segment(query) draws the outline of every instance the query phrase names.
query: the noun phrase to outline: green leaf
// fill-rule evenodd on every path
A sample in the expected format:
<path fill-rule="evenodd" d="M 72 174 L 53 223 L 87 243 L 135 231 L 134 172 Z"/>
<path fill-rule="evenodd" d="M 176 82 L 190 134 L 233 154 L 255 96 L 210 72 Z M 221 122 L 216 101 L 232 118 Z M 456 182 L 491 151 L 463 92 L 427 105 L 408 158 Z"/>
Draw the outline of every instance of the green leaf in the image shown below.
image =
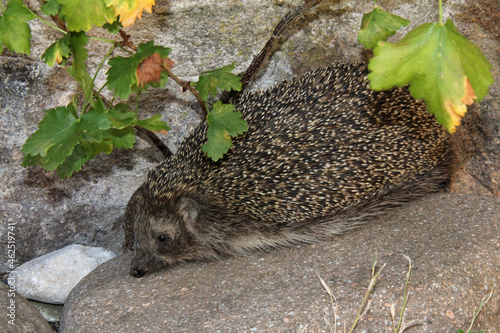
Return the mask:
<path fill-rule="evenodd" d="M 234 137 L 242 134 L 248 130 L 246 122 L 242 117 L 241 112 L 234 112 L 234 105 L 230 104 L 223 104 L 220 100 L 214 104 L 212 111 L 207 116 L 207 122 L 209 126 L 207 133 L 207 142 L 201 146 L 202 151 L 206 153 L 212 160 L 217 161 L 229 150 L 232 145 L 231 137 Z"/>
<path fill-rule="evenodd" d="M 27 22 L 35 18 L 35 15 L 27 8 L 23 4 L 22 0 L 11 0 L 7 5 L 6 9 L 0 19 L 0 41 L 11 51 L 18 53 L 30 54 L 30 48 L 31 30 Z"/>
<path fill-rule="evenodd" d="M 83 166 L 89 159 L 86 155 L 82 148 L 81 144 L 78 144 L 74 149 L 71 155 L 66 158 L 64 162 L 57 167 L 56 171 L 60 179 L 61 178 L 70 177 L 73 173 L 81 170 Z"/>
<path fill-rule="evenodd" d="M 80 139 L 80 122 L 78 118 L 74 117 L 74 113 L 71 109 L 76 109 L 75 103 L 71 103 L 66 107 L 60 107 L 49 110 L 44 118 L 39 124 L 38 129 L 26 142 L 22 148 L 22 152 L 27 155 L 31 155 L 32 157 L 23 159 L 23 166 L 31 165 L 35 161 L 39 161 L 47 170 L 52 171 L 62 163 L 68 156 L 72 154 L 74 148 L 78 143 Z M 36 154 L 40 156 L 41 160 L 36 157 Z"/>
<path fill-rule="evenodd" d="M 361 23 L 361 28 L 358 34 L 358 41 L 364 45 L 368 49 L 373 49 L 379 41 L 385 41 L 388 37 L 394 35 L 402 26 L 406 26 L 411 22 L 405 19 L 387 12 L 376 6 L 372 12 L 364 14 Z"/>
<path fill-rule="evenodd" d="M 157 114 L 152 117 L 147 119 L 141 120 L 137 120 L 137 125 L 143 127 L 152 131 L 160 131 L 162 130 L 169 131 L 170 129 L 165 122 L 161 121 L 161 115 Z"/>
<path fill-rule="evenodd" d="M 93 88 L 92 79 L 88 73 L 86 66 L 86 61 L 88 57 L 88 52 L 85 47 L 88 41 L 88 37 L 86 36 L 84 32 L 72 32 L 69 37 L 70 41 L 69 46 L 73 55 L 73 63 L 71 67 L 67 69 L 68 73 L 78 82 L 83 91 L 86 96 L 91 96 Z"/>
<path fill-rule="evenodd" d="M 448 131 L 453 132 L 460 123 L 461 117 L 466 113 L 466 105 L 471 104 L 473 100 L 480 101 L 488 92 L 488 86 L 494 83 L 491 71 L 491 66 L 479 49 L 457 31 L 450 19 L 443 25 L 438 23 L 421 25 L 407 34 L 400 42 L 395 44 L 381 42 L 374 48 L 374 57 L 370 60 L 369 67 L 371 71 L 369 75 L 371 89 L 380 90 L 410 84 L 410 92 L 415 99 L 424 99 L 429 110 Z"/>
<path fill-rule="evenodd" d="M 108 63 L 110 67 L 106 74 L 107 74 L 108 87 L 110 90 L 114 90 L 114 95 L 124 100 L 128 98 L 133 88 L 136 90 L 142 90 L 146 88 L 139 86 L 136 74 L 137 68 L 144 59 L 156 53 L 160 54 L 161 58 L 167 58 L 172 49 L 161 46 L 155 46 L 153 41 L 151 41 L 146 44 L 143 43 L 139 45 L 135 54 L 130 57 L 124 57 L 118 56 L 110 59 Z"/>
<path fill-rule="evenodd" d="M 132 127 L 128 127 L 120 130 L 116 129 L 112 129 L 111 131 L 112 137 L 112 141 L 114 146 L 119 149 L 122 148 L 128 149 L 132 148 L 136 141 L 135 138 L 135 132 Z"/>
<path fill-rule="evenodd" d="M 58 14 L 61 7 L 63 7 L 56 1 L 58 0 L 47 0 L 41 7 L 41 9 L 44 14 L 49 16 L 53 16 Z"/>
<path fill-rule="evenodd" d="M 113 148 L 113 142 L 111 138 L 107 139 L 102 140 L 104 141 L 98 142 L 94 142 L 82 141 L 82 144 L 83 150 L 87 158 L 90 159 L 94 158 L 97 155 L 102 152 L 104 152 L 109 155 L 112 152 Z"/>
<path fill-rule="evenodd" d="M 67 34 L 59 40 L 55 42 L 48 47 L 45 51 L 41 57 L 47 65 L 52 66 L 57 62 L 59 64 L 65 60 L 69 57 L 70 50 L 69 46 L 70 42 L 70 36 L 71 35 Z"/>
<path fill-rule="evenodd" d="M 118 34 L 120 29 L 123 27 L 121 23 L 117 20 L 115 20 L 115 21 L 111 23 L 107 23 L 103 25 L 103 28 L 107 30 L 111 33 L 114 34 Z"/>
<path fill-rule="evenodd" d="M 113 129 L 119 130 L 126 129 L 128 130 L 127 127 L 140 126 L 149 130 L 154 131 L 170 131 L 170 128 L 165 122 L 161 121 L 161 115 L 157 114 L 150 118 L 142 120 L 137 119 L 137 113 L 133 111 L 129 111 L 129 106 L 125 104 L 120 103 L 110 110 L 111 119 L 113 123 L 112 125 Z M 113 133 L 121 133 L 118 130 Z M 131 132 L 122 132 L 126 134 Z M 118 135 L 116 136 L 122 136 L 122 134 Z M 130 142 L 130 139 L 126 139 Z"/>
<path fill-rule="evenodd" d="M 101 27 L 106 23 L 111 23 L 115 21 L 115 13 L 114 9 L 105 5 L 104 1 L 100 0 L 87 0 L 83 1 L 79 0 L 57 0 L 58 3 L 62 5 L 60 12 L 61 15 L 67 24 L 68 31 L 80 31 L 82 30 L 87 31 L 91 29 L 93 24 L 94 26 Z"/>
<path fill-rule="evenodd" d="M 38 164 L 42 165 L 42 158 L 39 154 L 31 155 L 29 154 L 24 157 L 21 165 L 24 167 L 30 166 L 34 166 Z"/>
<path fill-rule="evenodd" d="M 112 122 L 110 115 L 107 111 L 100 99 L 98 99 L 94 105 L 94 108 L 92 108 L 81 117 L 81 123 L 82 139 L 88 142 L 102 142 L 106 138 L 110 138 L 110 134 L 107 130 L 111 128 Z"/>
<path fill-rule="evenodd" d="M 217 88 L 228 91 L 232 89 L 236 91 L 241 91 L 241 86 L 240 77 L 229 72 L 231 72 L 236 67 L 233 65 L 229 65 L 218 69 L 204 72 L 199 76 L 199 81 L 194 84 L 195 88 L 199 91 L 200 96 L 203 100 L 207 100 L 210 94 L 214 96 L 217 94 Z"/>
<path fill-rule="evenodd" d="M 110 154 L 114 148 L 132 148 L 135 142 L 135 132 L 132 126 L 141 126 L 153 130 L 169 130 L 168 126 L 160 120 L 160 114 L 145 120 L 137 120 L 137 112 L 129 111 L 129 105 L 119 104 L 110 109 L 106 108 L 101 99 L 97 98 L 92 107 L 79 118 L 76 108 L 76 103 L 72 102 L 68 106 L 49 110 L 46 116 L 39 124 L 39 128 L 26 142 L 22 149 L 25 154 L 22 165 L 26 167 L 40 164 L 49 171 L 56 170 L 60 178 L 71 176 L 73 172 L 80 170 L 84 163 L 102 152 Z"/>
<path fill-rule="evenodd" d="M 128 98 L 131 92 L 132 85 L 136 85 L 137 81 L 135 70 L 138 64 L 134 57 L 126 57 L 116 56 L 118 57 L 111 58 L 108 63 L 110 67 L 106 74 L 107 74 L 108 89 L 114 90 L 114 96 L 120 98 L 124 100 Z"/>
<path fill-rule="evenodd" d="M 115 129 L 121 129 L 125 128 L 129 126 L 135 126 L 137 119 L 137 113 L 134 111 L 129 111 L 130 108 L 127 104 L 119 103 L 113 107 L 110 111 L 110 115 L 112 122 L 112 127 Z"/>

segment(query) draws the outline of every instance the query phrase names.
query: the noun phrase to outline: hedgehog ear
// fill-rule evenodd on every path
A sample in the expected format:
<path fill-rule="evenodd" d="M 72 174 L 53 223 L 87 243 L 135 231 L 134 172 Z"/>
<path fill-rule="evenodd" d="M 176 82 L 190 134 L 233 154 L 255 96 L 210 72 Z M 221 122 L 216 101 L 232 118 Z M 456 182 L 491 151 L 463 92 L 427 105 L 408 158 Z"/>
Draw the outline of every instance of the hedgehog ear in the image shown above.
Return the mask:
<path fill-rule="evenodd" d="M 196 201 L 190 198 L 184 197 L 180 199 L 178 209 L 180 216 L 181 216 L 188 231 L 192 233 L 197 233 L 197 228 L 196 224 L 200 215 L 200 207 Z"/>

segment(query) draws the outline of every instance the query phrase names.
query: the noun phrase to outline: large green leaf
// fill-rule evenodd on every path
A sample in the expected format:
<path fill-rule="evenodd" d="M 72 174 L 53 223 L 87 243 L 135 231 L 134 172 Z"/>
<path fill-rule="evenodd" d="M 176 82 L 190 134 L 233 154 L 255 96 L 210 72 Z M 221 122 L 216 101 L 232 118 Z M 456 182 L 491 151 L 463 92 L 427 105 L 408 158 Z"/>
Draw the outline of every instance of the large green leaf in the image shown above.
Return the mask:
<path fill-rule="evenodd" d="M 228 91 L 232 89 L 236 91 L 241 90 L 242 86 L 240 81 L 240 77 L 231 73 L 231 72 L 236 67 L 233 65 L 229 65 L 218 69 L 204 72 L 199 76 L 199 81 L 194 84 L 195 88 L 199 91 L 200 96 L 203 100 L 207 100 L 210 94 L 214 96 L 217 94 L 217 88 Z"/>
<path fill-rule="evenodd" d="M 474 100 L 479 101 L 487 94 L 489 85 L 493 83 L 490 65 L 480 50 L 457 31 L 450 19 L 444 25 L 439 23 L 421 25 L 407 34 L 400 42 L 395 44 L 380 42 L 374 50 L 374 57 L 370 60 L 369 67 L 371 71 L 369 75 L 370 85 L 373 89 L 380 90 L 410 84 L 410 90 L 414 99 L 424 99 L 430 112 L 435 115 L 438 122 L 451 132 L 460 124 L 460 120 L 466 111 L 466 105 L 471 104 Z"/>
<path fill-rule="evenodd" d="M 0 19 L 0 41 L 11 51 L 19 53 L 30 54 L 30 48 L 31 30 L 27 22 L 35 18 L 35 15 L 27 8 L 23 4 L 22 0 L 11 0 L 7 5 L 6 9 Z"/>
<path fill-rule="evenodd" d="M 67 24 L 67 28 L 71 31 L 80 31 L 82 30 L 87 31 L 91 29 L 93 24 L 94 26 L 101 27 L 106 23 L 113 23 L 116 16 L 114 9 L 106 6 L 103 0 L 87 0 L 83 1 L 79 0 L 57 0 L 58 3 L 62 5 L 60 12 L 61 15 Z"/>
<path fill-rule="evenodd" d="M 207 122 L 209 126 L 207 133 L 207 142 L 201 146 L 202 151 L 206 153 L 208 157 L 215 161 L 219 160 L 229 150 L 232 145 L 232 139 L 230 138 L 242 134 L 248 130 L 246 122 L 242 117 L 241 112 L 234 112 L 234 105 L 230 104 L 223 104 L 220 100 L 214 104 L 212 111 L 207 116 Z"/>
<path fill-rule="evenodd" d="M 22 149 L 22 152 L 27 155 L 31 155 L 31 157 L 27 156 L 23 162 L 23 166 L 34 165 L 31 163 L 38 162 L 32 157 L 38 155 L 41 157 L 44 166 L 47 170 L 52 171 L 65 160 L 68 156 L 72 154 L 74 148 L 78 143 L 80 139 L 80 120 L 75 115 L 76 110 L 70 110 L 77 107 L 71 102 L 67 107 L 59 107 L 48 111 L 44 119 L 39 123 L 38 130 L 27 140 Z"/>
<path fill-rule="evenodd" d="M 73 62 L 72 66 L 67 69 L 68 73 L 78 82 L 83 91 L 86 96 L 91 96 L 93 90 L 92 79 L 89 74 L 86 67 L 86 61 L 88 57 L 88 51 L 85 47 L 88 41 L 88 37 L 86 36 L 84 32 L 72 32 L 69 37 L 70 41 L 69 46 L 73 55 Z"/>

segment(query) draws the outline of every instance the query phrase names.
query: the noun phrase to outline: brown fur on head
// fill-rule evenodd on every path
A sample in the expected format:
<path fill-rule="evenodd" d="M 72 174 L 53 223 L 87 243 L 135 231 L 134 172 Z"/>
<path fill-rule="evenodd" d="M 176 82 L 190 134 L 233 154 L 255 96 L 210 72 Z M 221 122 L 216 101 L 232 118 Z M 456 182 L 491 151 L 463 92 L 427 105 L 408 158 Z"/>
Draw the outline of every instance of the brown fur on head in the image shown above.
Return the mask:
<path fill-rule="evenodd" d="M 132 263 L 131 274 L 136 277 L 140 277 L 148 272 L 161 270 L 179 262 L 183 262 L 195 258 L 202 258 L 209 255 L 198 240 L 202 237 L 202 219 L 201 208 L 193 199 L 186 197 L 175 198 L 168 202 L 163 202 L 144 194 L 145 190 L 141 188 L 134 194 L 135 200 L 131 203 L 134 208 L 128 209 L 128 214 L 132 213 L 134 236 L 133 248 L 135 256 Z"/>

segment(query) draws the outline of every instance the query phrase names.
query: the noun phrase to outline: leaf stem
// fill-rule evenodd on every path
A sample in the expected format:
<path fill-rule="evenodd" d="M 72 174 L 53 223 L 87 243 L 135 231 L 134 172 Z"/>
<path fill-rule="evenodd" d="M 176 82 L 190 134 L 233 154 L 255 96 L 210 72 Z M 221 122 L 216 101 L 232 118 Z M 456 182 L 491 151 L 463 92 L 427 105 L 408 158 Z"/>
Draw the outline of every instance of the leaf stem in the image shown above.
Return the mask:
<path fill-rule="evenodd" d="M 443 25 L 443 9 L 442 0 L 439 0 L 439 24 L 442 25 Z"/>
<path fill-rule="evenodd" d="M 117 46 L 118 45 L 114 44 L 107 53 L 103 59 L 100 63 L 92 79 L 91 85 L 92 87 L 96 86 L 94 84 L 98 74 L 105 62 Z M 82 116 L 85 111 L 89 100 L 91 97 L 90 95 L 95 91 L 91 90 L 90 90 L 88 94 L 85 97 L 84 105 L 82 109 L 84 110 L 84 112 L 82 112 Z M 102 89 L 103 89 L 105 85 L 106 87 L 107 81 L 102 88 L 95 94 L 99 95 Z"/>
<path fill-rule="evenodd" d="M 110 39 L 100 38 L 101 37 L 88 36 L 89 39 L 91 39 L 99 41 L 108 43 L 113 44 L 115 44 L 119 42 Z"/>
<path fill-rule="evenodd" d="M 195 97 L 197 101 L 200 106 L 202 112 L 200 113 L 199 111 L 199 115 L 202 120 L 206 119 L 206 117 L 208 114 L 208 110 L 205 103 L 195 88 L 191 86 L 190 82 L 187 82 L 182 80 L 175 75 L 169 68 L 165 68 L 170 78 L 171 78 L 185 90 L 189 90 Z"/>
<path fill-rule="evenodd" d="M 96 71 L 92 81 L 92 83 L 93 85 L 95 81 L 98 74 L 105 62 L 109 57 L 113 51 L 114 51 L 117 46 L 118 45 L 114 44 L 107 53 L 99 65 Z M 102 88 L 98 91 L 100 92 L 102 89 Z"/>
<path fill-rule="evenodd" d="M 56 26 L 44 19 L 40 16 L 38 15 L 30 9 L 26 7 L 35 17 L 44 23 L 56 30 L 66 35 L 68 32 Z"/>
<path fill-rule="evenodd" d="M 131 55 L 132 55 L 135 53 L 131 51 L 122 46 L 121 43 L 120 44 L 119 41 L 117 46 L 123 51 Z"/>

